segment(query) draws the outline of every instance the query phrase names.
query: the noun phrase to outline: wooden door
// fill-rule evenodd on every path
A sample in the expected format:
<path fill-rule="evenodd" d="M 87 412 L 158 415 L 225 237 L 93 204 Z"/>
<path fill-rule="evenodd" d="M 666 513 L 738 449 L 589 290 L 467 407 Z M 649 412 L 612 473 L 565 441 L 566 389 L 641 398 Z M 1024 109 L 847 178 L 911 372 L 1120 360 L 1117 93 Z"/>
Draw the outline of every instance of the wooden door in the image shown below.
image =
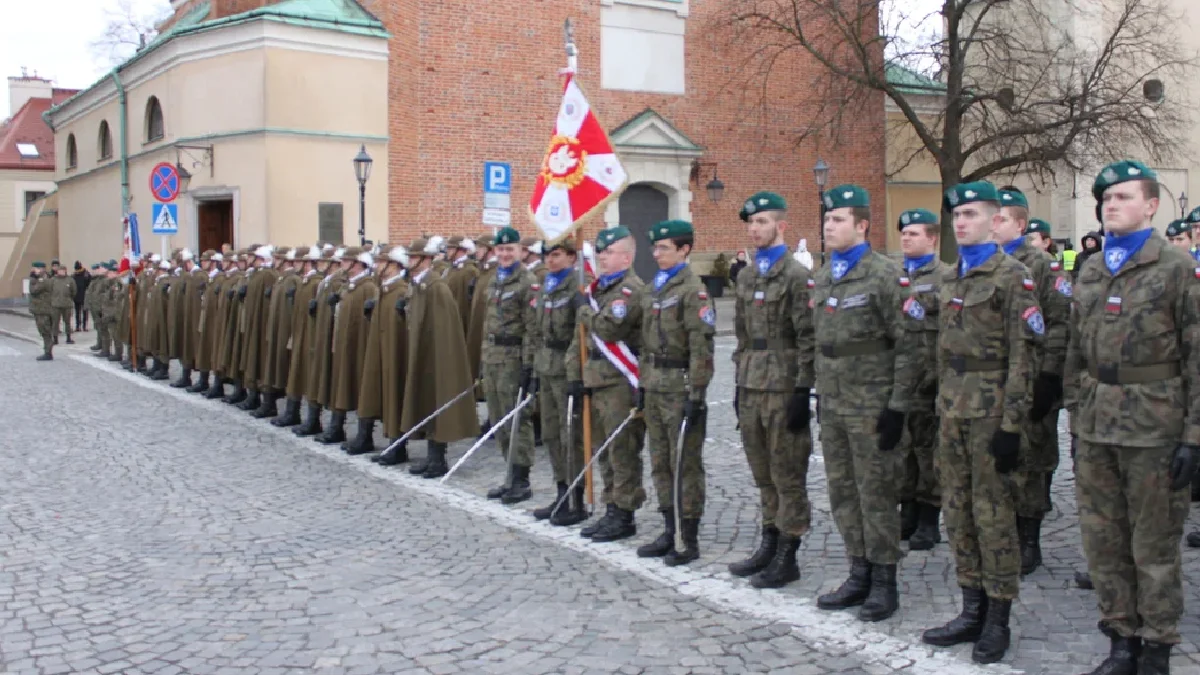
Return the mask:
<path fill-rule="evenodd" d="M 220 251 L 225 243 L 233 246 L 233 205 L 232 200 L 207 200 L 199 203 L 198 210 L 199 251 L 209 250 Z"/>

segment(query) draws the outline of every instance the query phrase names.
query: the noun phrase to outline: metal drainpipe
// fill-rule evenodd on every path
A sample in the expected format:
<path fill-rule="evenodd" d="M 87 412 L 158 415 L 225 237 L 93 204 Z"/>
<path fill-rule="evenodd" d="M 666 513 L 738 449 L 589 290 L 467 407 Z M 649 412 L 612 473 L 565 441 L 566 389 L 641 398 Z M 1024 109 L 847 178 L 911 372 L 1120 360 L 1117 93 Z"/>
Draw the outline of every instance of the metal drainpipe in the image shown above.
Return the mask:
<path fill-rule="evenodd" d="M 110 73 L 117 90 L 120 114 L 120 165 L 122 200 L 122 215 L 126 216 L 130 212 L 129 165 L 127 134 L 128 121 L 126 92 L 121 81 L 118 70 L 114 68 Z"/>

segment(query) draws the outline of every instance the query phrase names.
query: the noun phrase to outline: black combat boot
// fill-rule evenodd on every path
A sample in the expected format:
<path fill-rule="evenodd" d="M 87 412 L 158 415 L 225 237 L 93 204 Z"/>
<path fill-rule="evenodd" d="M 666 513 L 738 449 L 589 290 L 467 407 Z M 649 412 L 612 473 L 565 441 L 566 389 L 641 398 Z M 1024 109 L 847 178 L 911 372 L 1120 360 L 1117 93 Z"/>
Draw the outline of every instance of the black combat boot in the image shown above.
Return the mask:
<path fill-rule="evenodd" d="M 682 532 L 682 538 L 684 545 L 684 551 L 672 550 L 663 557 L 665 565 L 674 567 L 684 565 L 696 560 L 700 557 L 698 542 L 698 535 L 700 520 L 684 518 L 681 522 Z"/>
<path fill-rule="evenodd" d="M 982 632 L 989 601 L 984 591 L 981 589 L 961 587 L 963 607 L 959 615 L 942 626 L 926 630 L 922 636 L 922 641 L 935 646 L 948 647 L 978 640 Z"/>
<path fill-rule="evenodd" d="M 509 491 L 509 487 L 507 482 L 488 490 L 486 494 L 487 499 L 492 500 L 501 499 Z"/>
<path fill-rule="evenodd" d="M 621 540 L 635 536 L 637 532 L 634 512 L 610 505 L 613 510 L 611 518 L 606 515 L 599 523 L 599 527 L 590 537 L 594 543 L 603 543 Z"/>
<path fill-rule="evenodd" d="M 584 538 L 591 538 L 595 533 L 601 529 L 614 517 L 614 513 L 617 508 L 615 504 L 611 503 L 606 505 L 606 510 L 604 515 L 592 523 L 580 529 L 580 536 Z"/>
<path fill-rule="evenodd" d="M 490 420 L 485 419 L 480 426 L 480 432 L 478 436 L 477 435 L 477 440 L 481 438 L 486 435 L 491 428 L 491 424 Z"/>
<path fill-rule="evenodd" d="M 872 564 L 871 580 L 871 588 L 868 596 L 859 610 L 858 617 L 861 621 L 870 622 L 882 621 L 892 616 L 898 608 L 897 564 Z"/>
<path fill-rule="evenodd" d="M 224 385 L 222 377 L 213 375 L 210 388 L 203 394 L 204 398 L 209 400 L 216 399 L 223 399 L 224 395 Z"/>
<path fill-rule="evenodd" d="M 746 577 L 754 575 L 766 569 L 776 555 L 779 536 L 779 531 L 774 525 L 763 526 L 758 548 L 745 560 L 729 564 L 728 569 L 731 574 L 738 577 Z"/>
<path fill-rule="evenodd" d="M 69 331 L 66 335 L 66 344 L 75 344 L 75 341 L 73 340 L 70 332 Z"/>
<path fill-rule="evenodd" d="M 96 357 L 101 358 L 107 358 L 111 360 L 111 352 L 107 349 L 102 348 L 100 351 L 95 354 Z"/>
<path fill-rule="evenodd" d="M 251 416 L 256 419 L 261 419 L 272 418 L 278 415 L 277 402 L 280 395 L 273 391 L 267 391 L 260 395 L 261 401 L 260 405 L 251 412 Z"/>
<path fill-rule="evenodd" d="M 149 374 L 150 378 L 155 381 L 164 381 L 169 379 L 169 361 L 156 360 L 156 369 Z"/>
<path fill-rule="evenodd" d="M 99 339 L 99 335 L 97 335 L 97 341 L 93 346 L 89 346 L 89 350 L 95 352 L 99 352 L 101 349 L 101 347 Z"/>
<path fill-rule="evenodd" d="M 510 505 L 519 503 L 530 499 L 532 495 L 531 486 L 529 478 L 530 471 L 530 467 L 525 466 L 513 465 L 513 479 L 510 487 L 500 499 L 502 504 Z"/>
<path fill-rule="evenodd" d="M 52 361 L 53 359 L 51 352 L 47 351 L 34 359 L 37 361 Z"/>
<path fill-rule="evenodd" d="M 1138 663 L 1137 675 L 1169 675 L 1170 653 L 1173 645 L 1159 643 L 1146 640 L 1143 644 Z"/>
<path fill-rule="evenodd" d="M 158 371 L 157 358 L 150 356 L 152 357 L 143 357 L 143 360 L 139 366 L 138 372 L 144 376 L 149 377 Z"/>
<path fill-rule="evenodd" d="M 1020 551 L 1020 573 L 1022 577 L 1029 575 L 1041 565 L 1042 561 L 1040 546 L 1040 537 L 1041 519 L 1017 517 Z"/>
<path fill-rule="evenodd" d="M 186 392 L 191 393 L 201 393 L 207 390 L 209 386 L 209 371 L 200 371 L 198 381 L 186 389 Z"/>
<path fill-rule="evenodd" d="M 796 558 L 796 554 L 801 543 L 801 538 L 776 533 L 777 539 L 774 553 L 768 565 L 756 573 L 750 578 L 750 582 L 753 587 L 762 589 L 769 588 L 780 588 L 801 578 Z"/>
<path fill-rule="evenodd" d="M 388 448 L 383 452 L 376 456 L 371 458 L 371 461 L 382 466 L 394 466 L 408 461 L 407 444 L 407 439 L 402 443 L 396 443 L 396 439 L 391 439 Z"/>
<path fill-rule="evenodd" d="M 653 557 L 663 557 L 674 550 L 675 521 L 673 509 L 662 509 L 665 529 L 663 533 L 653 541 L 638 548 L 636 552 L 638 557 L 644 558 Z"/>
<path fill-rule="evenodd" d="M 914 500 L 906 500 L 901 502 L 900 508 L 901 530 L 901 541 L 908 541 L 917 528 L 919 520 L 919 510 L 918 503 Z"/>
<path fill-rule="evenodd" d="M 114 347 L 111 354 L 107 357 L 110 362 L 115 362 L 119 363 L 124 361 L 123 354 L 123 349 L 119 347 Z"/>
<path fill-rule="evenodd" d="M 357 432 L 353 440 L 346 444 L 345 451 L 352 456 L 371 453 L 376 451 L 373 439 L 375 420 L 371 418 L 358 418 L 357 423 Z"/>
<path fill-rule="evenodd" d="M 234 381 L 233 384 L 234 389 L 222 399 L 226 404 L 235 405 L 239 404 L 245 400 L 247 396 L 247 391 L 242 385 L 240 381 Z"/>
<path fill-rule="evenodd" d="M 972 652 L 972 658 L 976 663 L 985 664 L 995 663 L 1002 659 L 1010 645 L 1011 635 L 1009 625 L 1012 600 L 1002 600 L 989 597 L 987 601 L 987 609 L 985 622 L 980 636 L 976 642 Z"/>
<path fill-rule="evenodd" d="M 1094 590 L 1094 586 L 1089 572 L 1085 571 L 1082 572 L 1078 571 L 1074 575 L 1074 582 L 1078 588 L 1085 590 Z"/>
<path fill-rule="evenodd" d="M 547 506 L 534 509 L 532 513 L 536 520 L 546 520 L 550 518 L 555 507 L 559 501 L 563 501 L 565 508 L 566 502 L 563 498 L 567 493 L 568 484 L 565 482 L 558 482 L 556 486 L 557 490 L 557 495 L 555 500 L 551 501 Z"/>
<path fill-rule="evenodd" d="M 247 389 L 247 395 L 244 400 L 235 406 L 240 410 L 247 411 L 252 411 L 258 408 L 261 403 L 261 396 L 259 390 L 255 387 Z"/>
<path fill-rule="evenodd" d="M 918 503 L 919 512 L 917 529 L 909 539 L 909 551 L 919 551 L 932 550 L 936 544 L 941 542 L 940 530 L 939 526 L 940 510 L 938 506 L 922 503 Z"/>
<path fill-rule="evenodd" d="M 1139 675 L 1138 660 L 1142 652 L 1142 641 L 1139 637 L 1124 638 L 1102 626 L 1102 631 L 1110 638 L 1110 654 L 1097 668 L 1085 675 Z"/>
<path fill-rule="evenodd" d="M 860 605 L 864 603 L 870 592 L 871 587 L 872 567 L 865 557 L 850 557 L 850 570 L 847 578 L 836 590 L 818 597 L 817 603 L 818 609 L 829 610 L 841 610 Z"/>
<path fill-rule="evenodd" d="M 449 472 L 449 467 L 447 463 L 446 456 L 448 444 L 431 441 L 427 441 L 427 465 L 422 477 L 428 479 L 440 478 Z M 529 469 L 525 467 L 526 477 Z"/>
<path fill-rule="evenodd" d="M 332 410 L 331 419 L 329 424 L 324 431 L 316 436 L 315 440 L 320 443 L 327 445 L 338 444 L 346 440 L 344 427 L 346 414 L 344 411 Z"/>
<path fill-rule="evenodd" d="M 432 461 L 430 445 L 427 441 L 427 452 L 426 457 L 415 462 L 409 469 L 410 475 L 423 476 L 431 461 Z"/>
<path fill-rule="evenodd" d="M 1186 538 L 1186 543 L 1189 548 L 1200 548 L 1200 531 L 1194 531 L 1187 534 Z"/>
<path fill-rule="evenodd" d="M 532 423 L 535 447 L 541 447 L 543 444 L 542 429 L 540 414 L 534 414 L 531 419 Z"/>
<path fill-rule="evenodd" d="M 299 425 L 302 421 L 300 415 L 301 399 L 287 398 L 285 404 L 284 412 L 271 420 L 271 424 L 277 427 L 284 428 Z"/>
<path fill-rule="evenodd" d="M 573 490 L 573 494 L 550 518 L 550 523 L 555 526 L 565 527 L 574 525 L 584 521 L 588 518 L 587 508 L 584 502 L 584 486 L 580 485 Z M 572 500 L 575 504 L 572 509 Z"/>
<path fill-rule="evenodd" d="M 171 388 L 189 388 L 192 386 L 191 373 L 191 369 L 186 367 L 182 367 L 180 378 L 170 384 Z"/>
<path fill-rule="evenodd" d="M 293 429 L 294 434 L 300 437 L 314 436 L 322 433 L 323 430 L 320 417 L 322 408 L 317 404 L 310 401 L 307 403 L 306 414 L 306 418 L 302 424 Z"/>

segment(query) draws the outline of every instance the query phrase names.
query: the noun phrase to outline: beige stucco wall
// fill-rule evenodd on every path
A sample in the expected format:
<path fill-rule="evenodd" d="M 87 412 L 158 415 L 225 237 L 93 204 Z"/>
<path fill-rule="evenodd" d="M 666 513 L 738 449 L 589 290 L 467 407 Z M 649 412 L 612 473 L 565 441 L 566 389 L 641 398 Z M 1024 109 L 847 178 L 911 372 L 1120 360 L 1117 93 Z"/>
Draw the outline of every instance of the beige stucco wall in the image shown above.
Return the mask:
<path fill-rule="evenodd" d="M 54 177 L 52 173 L 42 170 L 28 170 L 0 169 L 0 237 L 18 234 L 24 223 L 24 192 L 31 191 L 52 192 L 55 188 Z"/>

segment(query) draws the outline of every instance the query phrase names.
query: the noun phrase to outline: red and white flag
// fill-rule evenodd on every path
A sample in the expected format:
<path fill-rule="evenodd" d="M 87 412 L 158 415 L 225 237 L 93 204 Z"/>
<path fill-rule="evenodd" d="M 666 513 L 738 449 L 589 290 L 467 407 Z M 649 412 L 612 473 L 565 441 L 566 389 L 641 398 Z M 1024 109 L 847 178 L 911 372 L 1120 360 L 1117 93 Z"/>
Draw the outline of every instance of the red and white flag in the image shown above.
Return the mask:
<path fill-rule="evenodd" d="M 123 252 L 118 268 L 118 273 L 124 273 L 131 270 L 138 260 L 140 253 L 140 244 L 136 214 L 131 213 L 122 218 L 123 230 Z"/>
<path fill-rule="evenodd" d="M 585 217 L 607 205 L 610 200 L 618 196 L 626 183 L 627 175 L 614 150 L 611 142 L 572 75 L 567 74 L 565 89 L 553 134 L 536 181 L 530 203 L 530 211 L 543 239 L 553 246 L 574 233 Z"/>

